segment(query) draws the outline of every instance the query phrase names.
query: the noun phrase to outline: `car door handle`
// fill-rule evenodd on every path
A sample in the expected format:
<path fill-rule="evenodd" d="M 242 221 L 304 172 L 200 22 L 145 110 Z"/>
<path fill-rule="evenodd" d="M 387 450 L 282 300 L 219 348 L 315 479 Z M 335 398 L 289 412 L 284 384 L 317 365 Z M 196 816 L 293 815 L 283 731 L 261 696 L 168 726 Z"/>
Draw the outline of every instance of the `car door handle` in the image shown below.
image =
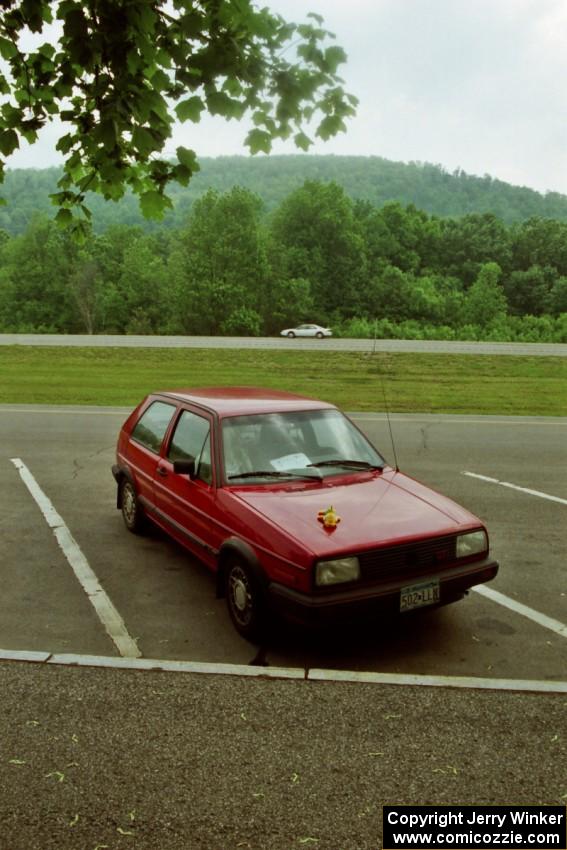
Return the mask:
<path fill-rule="evenodd" d="M 167 469 L 164 467 L 157 467 L 157 474 L 162 477 L 167 477 L 168 473 Z"/>

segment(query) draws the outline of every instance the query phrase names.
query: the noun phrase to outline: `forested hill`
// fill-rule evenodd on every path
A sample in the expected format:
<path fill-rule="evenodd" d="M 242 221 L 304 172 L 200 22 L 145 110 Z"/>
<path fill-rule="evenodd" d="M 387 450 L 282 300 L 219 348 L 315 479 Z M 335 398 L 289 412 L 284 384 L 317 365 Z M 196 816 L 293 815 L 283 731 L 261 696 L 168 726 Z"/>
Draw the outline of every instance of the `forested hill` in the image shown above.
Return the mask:
<path fill-rule="evenodd" d="M 492 212 L 508 224 L 536 216 L 567 221 L 567 196 L 552 191 L 544 195 L 525 187 L 516 187 L 494 178 L 471 176 L 462 171 L 451 173 L 436 165 L 417 163 L 404 164 L 377 157 L 289 155 L 264 157 L 224 157 L 201 160 L 201 169 L 188 188 L 173 186 L 170 192 L 176 208 L 165 217 L 164 225 L 172 227 L 182 224 L 194 200 L 211 187 L 223 192 L 236 185 L 249 189 L 261 197 L 268 212 L 276 208 L 285 197 L 307 180 L 338 183 L 352 199 L 365 199 L 378 208 L 391 200 L 413 205 L 429 213 L 444 217 L 458 217 L 466 214 Z M 12 234 L 22 233 L 36 211 L 52 215 L 54 211 L 48 196 L 54 191 L 60 173 L 57 168 L 8 170 L 1 193 L 8 203 L 0 209 L 0 227 Z M 117 204 L 104 202 L 99 196 L 89 196 L 88 203 L 93 212 L 96 231 L 101 231 L 115 223 L 142 225 L 147 231 L 162 225 L 146 222 L 140 214 L 137 199 L 127 197 Z"/>

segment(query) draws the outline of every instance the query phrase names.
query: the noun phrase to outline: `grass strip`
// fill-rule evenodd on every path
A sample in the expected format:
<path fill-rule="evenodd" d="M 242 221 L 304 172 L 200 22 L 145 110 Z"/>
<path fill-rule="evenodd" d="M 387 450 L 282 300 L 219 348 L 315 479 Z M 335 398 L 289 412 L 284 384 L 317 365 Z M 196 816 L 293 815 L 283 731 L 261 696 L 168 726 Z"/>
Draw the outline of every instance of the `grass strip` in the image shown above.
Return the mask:
<path fill-rule="evenodd" d="M 270 387 L 324 399 L 350 411 L 380 411 L 385 409 L 385 396 L 392 412 L 424 412 L 567 416 L 567 358 L 550 357 L 392 353 L 350 353 L 330 351 L 300 351 L 211 349 L 87 348 L 38 346 L 7 346 L 0 349 L 0 403 L 121 405 L 134 406 L 146 393 L 160 389 L 230 385 Z"/>

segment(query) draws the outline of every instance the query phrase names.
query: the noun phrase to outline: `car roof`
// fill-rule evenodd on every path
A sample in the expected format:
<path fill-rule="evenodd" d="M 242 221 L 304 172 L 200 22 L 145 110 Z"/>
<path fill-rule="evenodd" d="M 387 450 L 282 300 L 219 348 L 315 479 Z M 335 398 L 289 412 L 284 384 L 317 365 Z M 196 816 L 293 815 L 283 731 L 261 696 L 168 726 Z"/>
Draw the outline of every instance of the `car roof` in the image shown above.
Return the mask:
<path fill-rule="evenodd" d="M 152 396 L 164 397 L 187 403 L 199 405 L 206 408 L 222 417 L 236 415 L 322 409 L 333 409 L 334 405 L 318 400 L 282 391 L 267 388 L 251 387 L 232 387 L 210 387 L 188 388 L 155 392 Z"/>

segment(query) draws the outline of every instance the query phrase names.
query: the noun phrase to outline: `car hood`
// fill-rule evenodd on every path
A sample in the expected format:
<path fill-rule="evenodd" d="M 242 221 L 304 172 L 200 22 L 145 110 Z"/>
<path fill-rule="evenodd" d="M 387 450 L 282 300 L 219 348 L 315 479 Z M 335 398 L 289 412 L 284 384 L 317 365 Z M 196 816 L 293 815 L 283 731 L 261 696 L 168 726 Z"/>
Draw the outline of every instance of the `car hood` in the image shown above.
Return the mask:
<path fill-rule="evenodd" d="M 319 557 L 334 553 L 359 551 L 389 542 L 394 543 L 409 539 L 446 534 L 481 524 L 475 516 L 447 498 L 403 474 L 392 470 L 380 475 L 372 474 L 344 484 L 332 484 L 328 478 L 321 486 L 306 485 L 302 487 L 295 484 L 288 487 L 242 488 L 233 491 L 233 495 Z M 332 506 L 342 520 L 334 530 L 326 530 L 318 519 L 318 513 Z"/>

